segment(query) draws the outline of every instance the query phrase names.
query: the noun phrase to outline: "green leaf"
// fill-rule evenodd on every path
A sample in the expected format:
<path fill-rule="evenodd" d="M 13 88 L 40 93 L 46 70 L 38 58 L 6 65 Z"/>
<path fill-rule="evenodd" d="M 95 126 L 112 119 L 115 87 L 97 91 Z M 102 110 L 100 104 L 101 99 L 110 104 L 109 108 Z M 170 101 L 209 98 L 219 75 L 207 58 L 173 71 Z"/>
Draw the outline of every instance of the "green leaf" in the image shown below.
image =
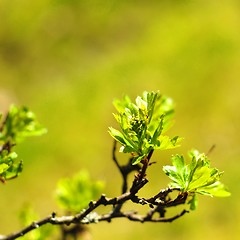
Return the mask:
<path fill-rule="evenodd" d="M 17 159 L 17 154 L 13 150 L 14 146 L 18 143 L 22 141 L 25 137 L 32 136 L 37 136 L 42 134 L 46 132 L 46 129 L 41 126 L 38 122 L 34 113 L 29 110 L 25 107 L 19 108 L 13 105 L 12 105 L 9 110 L 7 115 L 1 123 L 0 128 L 0 179 L 4 182 L 8 180 L 12 179 L 16 177 L 21 173 L 23 165 L 22 162 Z"/>
<path fill-rule="evenodd" d="M 115 99 L 113 103 L 115 107 L 118 111 L 118 112 L 122 113 L 120 112 L 125 112 L 125 109 L 128 108 L 129 104 L 131 103 L 131 99 L 126 95 L 125 95 L 122 101 L 118 99 Z"/>
<path fill-rule="evenodd" d="M 198 203 L 197 195 L 195 193 L 194 195 L 189 197 L 191 198 L 188 203 L 189 205 L 190 203 L 190 210 L 194 211 L 195 210 L 196 210 Z"/>
<path fill-rule="evenodd" d="M 7 180 L 9 180 L 16 177 L 21 173 L 22 169 L 22 161 L 18 161 L 17 158 L 17 154 L 14 152 L 10 152 L 7 150 L 3 150 L 0 154 L 0 177 L 3 182 L 4 182 Z"/>
<path fill-rule="evenodd" d="M 189 181 L 188 189 L 189 191 L 193 190 L 197 188 L 199 188 L 207 184 L 211 177 L 210 175 L 210 171 L 209 167 L 205 166 L 200 166 L 196 168 L 193 175 L 192 176 L 190 183 Z"/>
<path fill-rule="evenodd" d="M 159 121 L 159 123 L 157 127 L 154 132 L 153 136 L 152 137 L 151 143 L 157 146 L 160 146 L 159 136 L 160 136 L 163 129 L 163 117 L 162 115 Z"/>
<path fill-rule="evenodd" d="M 132 165 L 135 165 L 139 163 L 143 160 L 145 156 L 136 156 L 138 157 L 133 157 L 132 160 Z"/>
<path fill-rule="evenodd" d="M 185 165 L 184 157 L 177 154 L 178 155 L 172 156 L 172 157 L 171 159 L 173 164 L 176 168 L 176 171 L 179 172 L 180 172 L 184 169 Z"/>
<path fill-rule="evenodd" d="M 1 175 L 2 177 L 3 175 L 5 180 L 9 180 L 17 177 L 21 173 L 23 168 L 23 164 L 22 161 L 16 162 L 16 161 L 12 163 L 7 170 L 8 171 L 6 171 L 2 174 Z"/>
<path fill-rule="evenodd" d="M 168 136 L 162 136 L 162 135 L 159 137 L 160 145 L 158 148 L 162 150 L 172 149 L 180 146 L 179 143 L 181 142 L 182 138 L 180 138 L 177 136 L 173 138 L 171 138 Z"/>
<path fill-rule="evenodd" d="M 5 163 L 1 163 L 3 164 L 0 164 L 0 177 L 2 174 L 3 173 L 9 168 L 9 165 Z"/>
<path fill-rule="evenodd" d="M 119 152 L 126 153 L 131 153 L 135 152 L 135 149 L 133 147 L 129 146 L 122 146 L 121 148 L 120 146 Z"/>
<path fill-rule="evenodd" d="M 14 105 L 13 104 L 10 108 L 7 116 L 1 131 L 0 140 L 6 141 L 10 141 L 16 143 L 21 142 L 25 137 L 34 136 L 38 136 L 44 134 L 47 130 L 43 127 L 37 122 L 35 114 L 29 110 L 25 107 L 19 108 Z"/>
<path fill-rule="evenodd" d="M 123 134 L 119 131 L 111 127 L 109 127 L 109 132 L 112 137 L 117 141 L 121 143 L 122 145 L 126 145 L 126 144 Z"/>
<path fill-rule="evenodd" d="M 163 170 L 165 173 L 172 181 L 170 185 L 172 186 L 170 187 L 174 187 L 182 189 L 184 188 L 184 182 L 182 181 L 182 177 L 180 173 L 178 173 L 175 166 L 163 166 Z"/>
<path fill-rule="evenodd" d="M 199 193 L 204 195 L 208 195 L 218 197 L 228 197 L 232 194 L 229 191 L 221 182 L 217 181 L 210 185 L 202 188 L 197 191 Z"/>
<path fill-rule="evenodd" d="M 113 115 L 121 128 L 118 130 L 111 128 L 109 130 L 110 135 L 121 144 L 120 151 L 124 153 L 130 153 L 135 155 L 133 164 L 139 163 L 143 158 L 148 156 L 149 152 L 155 149 L 170 149 L 179 146 L 180 138 L 178 137 L 171 138 L 167 136 L 162 136 L 162 132 L 167 130 L 165 129 L 172 124 L 170 124 L 173 111 L 173 104 L 172 100 L 162 95 L 158 92 L 145 92 L 141 96 L 137 96 L 135 102 L 132 102 L 130 98 L 126 95 L 121 102 L 121 100 L 115 100 L 114 105 L 118 113 Z"/>
<path fill-rule="evenodd" d="M 93 182 L 90 178 L 89 173 L 85 170 L 83 170 L 71 178 L 69 178 L 61 179 L 58 183 L 56 193 L 56 197 L 58 205 L 68 212 L 77 213 L 84 209 L 88 205 L 91 200 L 95 200 L 99 197 L 104 185 L 103 182 L 97 181 L 98 182 Z"/>
<path fill-rule="evenodd" d="M 145 100 L 144 101 L 142 97 L 138 96 L 136 99 L 136 104 L 137 108 L 143 111 L 147 111 L 148 104 Z"/>
<path fill-rule="evenodd" d="M 190 206 L 191 210 L 196 208 L 196 192 L 203 195 L 221 197 L 226 197 L 230 196 L 230 193 L 223 184 L 219 181 L 222 174 L 218 169 L 210 167 L 210 161 L 205 154 L 200 154 L 197 150 L 193 150 L 188 154 L 191 158 L 190 164 L 186 164 L 183 156 L 176 155 L 172 157 L 173 166 L 164 166 L 163 170 L 167 176 L 171 179 L 170 187 L 174 187 L 178 188 L 183 192 L 188 192 L 189 196 L 193 196 L 189 201 Z"/>

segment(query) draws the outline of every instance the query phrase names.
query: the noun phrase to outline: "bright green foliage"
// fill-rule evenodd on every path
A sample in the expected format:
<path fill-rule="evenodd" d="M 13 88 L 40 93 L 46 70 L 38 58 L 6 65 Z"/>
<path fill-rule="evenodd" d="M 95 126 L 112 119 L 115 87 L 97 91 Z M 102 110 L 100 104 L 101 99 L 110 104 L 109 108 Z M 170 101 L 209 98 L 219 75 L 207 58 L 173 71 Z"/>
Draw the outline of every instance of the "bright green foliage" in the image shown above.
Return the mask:
<path fill-rule="evenodd" d="M 167 136 L 163 135 L 172 125 L 172 116 L 174 111 L 173 104 L 171 99 L 161 95 L 159 92 L 144 92 L 142 97 L 138 96 L 134 104 L 129 97 L 125 96 L 123 100 L 115 100 L 114 104 L 119 114 L 114 114 L 115 117 L 120 126 L 120 131 L 110 127 L 109 132 L 112 137 L 122 145 L 119 152 L 129 153 L 133 154 L 133 164 L 137 164 L 143 159 L 147 157 L 151 150 L 158 149 L 169 149 L 177 147 L 181 139 L 178 136 L 171 138 Z"/>
<path fill-rule="evenodd" d="M 4 122 L 3 128 L 1 129 L 0 136 L 0 141 L 15 143 L 19 143 L 21 141 L 26 137 L 31 136 L 36 136 L 41 135 L 44 133 L 46 133 L 46 129 L 43 127 L 37 122 L 35 114 L 29 110 L 25 107 L 19 108 L 13 105 L 12 105 Z"/>
<path fill-rule="evenodd" d="M 226 197 L 230 195 L 229 191 L 225 187 L 219 180 L 222 173 L 218 169 L 210 167 L 210 162 L 206 155 L 202 153 L 201 155 L 197 150 L 193 150 L 188 153 L 191 159 L 190 164 L 186 164 L 183 156 L 177 155 L 173 156 L 172 159 L 173 166 L 164 166 L 163 170 L 166 174 L 173 181 L 170 183 L 170 187 L 179 189 L 183 192 L 188 192 L 190 197 L 190 201 L 189 201 L 191 209 L 195 209 L 197 200 L 195 194 L 198 193 L 204 195 L 214 196 L 221 197 Z"/>
<path fill-rule="evenodd" d="M 2 122 L 0 128 L 0 180 L 3 182 L 10 179 L 17 177 L 22 170 L 22 162 L 17 159 L 17 155 L 12 149 L 16 143 L 18 143 L 26 137 L 31 136 L 35 136 L 40 135 L 46 132 L 46 129 L 41 126 L 37 121 L 35 115 L 25 107 L 21 108 L 17 108 L 16 106 L 12 105 L 6 117 Z M 2 115 L 0 115 L 0 119 L 2 120 Z"/>
<path fill-rule="evenodd" d="M 61 179 L 58 183 L 57 189 L 56 192 L 57 201 L 62 208 L 67 211 L 71 211 L 73 213 L 77 213 L 84 209 L 86 207 L 87 207 L 90 201 L 93 200 L 97 199 L 102 191 L 104 186 L 103 182 L 97 181 L 98 182 L 93 182 L 90 178 L 90 177 L 87 171 L 83 170 L 71 178 Z"/>
<path fill-rule="evenodd" d="M 10 152 L 7 150 L 3 150 L 0 155 L 0 178 L 3 182 L 10 179 L 17 177 L 22 170 L 22 161 L 18 161 L 17 158 L 17 154 L 14 152 Z"/>

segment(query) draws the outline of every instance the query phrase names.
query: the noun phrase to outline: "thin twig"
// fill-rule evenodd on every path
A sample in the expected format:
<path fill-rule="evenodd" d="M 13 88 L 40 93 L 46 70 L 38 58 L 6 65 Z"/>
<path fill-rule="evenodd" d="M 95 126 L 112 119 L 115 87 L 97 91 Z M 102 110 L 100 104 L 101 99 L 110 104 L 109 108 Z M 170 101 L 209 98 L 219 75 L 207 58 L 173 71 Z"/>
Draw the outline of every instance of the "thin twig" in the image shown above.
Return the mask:
<path fill-rule="evenodd" d="M 170 218 L 165 218 L 166 208 L 177 206 L 186 202 L 188 194 L 180 192 L 180 189 L 174 188 L 169 188 L 162 190 L 151 198 L 141 198 L 136 195 L 148 182 L 146 176 L 146 172 L 153 153 L 153 149 L 144 161 L 142 167 L 139 165 L 131 165 L 131 158 L 126 165 L 121 166 L 117 160 L 115 152 L 116 152 L 116 142 L 114 142 L 112 157 L 116 165 L 122 176 L 123 182 L 122 189 L 122 193 L 119 197 L 107 198 L 104 194 L 96 201 L 91 201 L 85 210 L 75 215 L 57 217 L 55 213 L 53 213 L 49 216 L 38 221 L 33 222 L 28 226 L 18 232 L 5 236 L 0 236 L 0 240 L 11 240 L 16 239 L 46 224 L 59 225 L 72 225 L 70 224 L 80 225 L 104 221 L 110 222 L 113 218 L 127 218 L 128 220 L 142 223 L 147 222 L 171 222 L 177 219 L 189 211 L 184 210 L 180 213 Z M 139 215 L 137 211 L 127 212 L 121 212 L 122 205 L 129 201 L 138 204 L 145 205 L 145 204 L 149 205 L 150 209 L 145 215 Z M 88 217 L 94 210 L 100 206 L 106 206 L 108 205 L 113 206 L 113 210 L 107 214 L 99 215 L 94 219 Z M 139 173 L 135 177 L 129 191 L 128 192 L 127 177 L 132 171 L 136 171 Z M 169 194 L 173 191 L 178 191 L 179 193 L 175 199 L 170 199 Z M 155 213 L 159 213 L 159 217 L 155 217 Z"/>
<path fill-rule="evenodd" d="M 122 192 L 120 193 L 124 193 L 127 192 L 128 188 L 128 176 L 131 172 L 136 171 L 140 171 L 141 167 L 137 164 L 138 165 L 132 165 L 132 159 L 130 158 L 127 164 L 121 166 L 118 161 L 116 155 L 116 150 L 117 142 L 115 139 L 114 142 L 112 152 L 112 158 L 118 169 L 121 174 L 123 182 L 122 185 Z"/>
<path fill-rule="evenodd" d="M 90 202 L 88 208 L 84 211 L 80 213 L 75 215 L 69 216 L 56 217 L 56 213 L 53 213 L 49 216 L 41 220 L 34 222 L 25 228 L 15 233 L 11 234 L 7 236 L 1 236 L 0 240 L 11 240 L 16 239 L 23 236 L 29 232 L 42 226 L 47 224 L 58 225 L 83 224 L 87 224 L 92 222 L 85 221 L 85 218 L 97 208 L 101 205 L 105 206 L 110 205 L 114 206 L 115 205 L 124 203 L 130 200 L 133 202 L 142 204 L 143 198 L 138 198 L 136 195 L 138 192 L 148 181 L 147 179 L 144 179 L 130 191 L 119 196 L 115 198 L 107 198 L 103 194 L 96 202 Z M 153 202 L 154 197 L 149 199 L 144 199 L 147 204 L 152 204 L 157 206 L 145 215 L 146 216 L 137 214 L 137 212 L 129 212 L 113 211 L 107 214 L 98 216 L 95 222 L 98 221 L 106 221 L 110 222 L 113 218 L 126 218 L 131 221 L 144 222 L 171 222 L 176 219 L 182 216 L 189 211 L 183 210 L 181 213 L 169 218 L 164 218 L 164 208 L 175 206 L 185 203 L 188 194 L 179 194 L 176 199 L 164 202 L 158 202 L 157 204 L 156 198 Z M 152 218 L 155 212 L 160 213 L 160 217 L 156 218 Z M 168 188 L 166 191 L 167 193 L 171 192 Z M 164 193 L 162 190 L 161 192 L 163 195 Z"/>
<path fill-rule="evenodd" d="M 128 177 L 130 173 L 134 171 L 138 171 L 141 169 L 139 165 L 132 165 L 132 159 L 130 158 L 127 164 L 121 166 L 118 161 L 116 155 L 116 147 L 117 143 L 115 139 L 114 141 L 112 153 L 112 158 L 118 169 L 121 174 L 122 178 L 122 194 L 126 193 L 128 189 Z M 113 211 L 115 213 L 120 211 L 123 205 L 123 203 L 121 203 L 114 206 Z"/>
<path fill-rule="evenodd" d="M 112 219 L 117 218 L 126 218 L 130 220 L 130 221 L 141 222 L 141 223 L 148 222 L 156 222 L 154 223 L 161 222 L 171 222 L 179 218 L 184 215 L 184 214 L 190 212 L 186 210 L 183 210 L 180 214 L 176 214 L 175 216 L 167 218 L 161 218 L 163 217 L 155 218 L 150 218 L 147 216 L 143 216 L 139 215 L 134 212 L 128 212 L 124 213 L 120 212 L 114 215 L 109 214 L 103 215 L 98 219 L 99 223 L 101 221 L 103 221 L 111 222 Z"/>
<path fill-rule="evenodd" d="M 208 156 L 212 153 L 216 146 L 214 143 L 208 151 L 206 155 L 207 156 Z"/>

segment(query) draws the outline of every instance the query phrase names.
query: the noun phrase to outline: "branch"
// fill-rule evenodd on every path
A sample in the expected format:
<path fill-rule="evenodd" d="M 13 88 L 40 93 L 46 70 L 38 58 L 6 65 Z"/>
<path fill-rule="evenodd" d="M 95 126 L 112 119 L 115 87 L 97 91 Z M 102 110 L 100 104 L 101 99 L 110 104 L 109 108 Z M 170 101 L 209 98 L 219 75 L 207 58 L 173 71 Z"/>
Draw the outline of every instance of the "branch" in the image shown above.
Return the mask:
<path fill-rule="evenodd" d="M 169 218 L 160 218 L 162 217 L 156 218 L 149 218 L 147 214 L 147 216 L 142 216 L 135 213 L 137 212 L 128 212 L 124 213 L 120 212 L 118 214 L 114 215 L 109 214 L 105 215 L 103 215 L 97 220 L 99 221 L 103 221 L 112 222 L 110 221 L 114 218 L 126 218 L 131 221 L 140 222 L 142 223 L 147 222 L 156 222 L 154 223 L 161 222 L 171 222 L 179 218 L 184 215 L 184 214 L 190 212 L 184 209 L 181 213 Z"/>
<path fill-rule="evenodd" d="M 139 191 L 148 183 L 147 174 L 148 167 L 155 162 L 150 162 L 155 149 L 167 149 L 178 146 L 179 141 L 178 137 L 170 138 L 161 134 L 171 122 L 169 117 L 173 111 L 173 107 L 165 97 L 163 99 L 159 92 L 144 92 L 143 97 L 136 97 L 136 104 L 132 103 L 127 96 L 122 103 L 117 100 L 117 110 L 119 110 L 119 114 L 115 116 L 121 128 L 121 132 L 113 128 L 109 128 L 110 135 L 115 139 L 112 151 L 112 159 L 120 173 L 122 178 L 121 195 L 117 197 L 107 198 L 104 194 L 96 201 L 90 201 L 87 207 L 77 214 L 62 216 L 58 217 L 54 211 L 50 216 L 34 222 L 17 232 L 6 236 L 0 235 L 0 240 L 9 240 L 16 239 L 46 224 L 56 225 L 60 225 L 63 239 L 67 239 L 67 235 L 76 240 L 76 236 L 85 229 L 84 225 L 104 221 L 110 222 L 116 218 L 125 218 L 130 221 L 141 222 L 171 222 L 179 218 L 189 211 L 185 209 L 170 218 L 165 216 L 168 208 L 186 204 L 191 204 L 190 209 L 194 208 L 196 202 L 195 193 L 199 192 L 207 186 L 215 186 L 214 184 L 220 173 L 217 169 L 210 168 L 207 157 L 195 151 L 190 152 L 193 157 L 190 165 L 186 165 L 183 157 L 177 155 L 172 158 L 173 166 L 164 166 L 163 170 L 170 178 L 174 184 L 170 185 L 178 188 L 169 188 L 161 190 L 153 196 L 147 198 L 138 196 Z M 0 181 L 8 180 L 16 177 L 22 169 L 21 162 L 15 162 L 16 156 L 12 149 L 16 141 L 26 136 L 38 135 L 47 131 L 36 122 L 33 114 L 31 113 L 29 118 L 29 111 L 25 108 L 20 109 L 13 107 L 2 122 L 0 122 L 0 133 L 2 133 L 0 149 L 2 172 L 0 175 Z M 198 186 L 190 187 L 190 183 L 199 169 L 202 169 L 209 173 L 215 172 L 208 178 L 203 175 L 203 182 L 207 184 Z M 116 154 L 117 141 L 124 147 L 123 152 L 132 154 L 126 165 L 121 165 L 118 160 Z M 149 207 L 143 215 L 137 211 L 123 211 L 123 206 L 128 202 Z M 99 214 L 94 211 L 100 206 L 111 206 L 112 210 L 104 214 Z M 84 182 L 81 186 L 90 191 L 84 196 L 81 194 L 82 200 L 89 199 L 89 196 L 96 196 L 87 194 L 94 190 L 94 188 L 90 189 L 89 185 Z M 223 190 L 223 185 L 217 185 L 216 189 L 220 186 L 220 195 L 228 197 L 230 193 L 226 190 Z M 80 189 L 74 188 L 66 199 L 75 198 Z M 136 172 L 130 186 L 128 186 L 128 177 L 131 172 Z M 178 192 L 173 199 L 173 191 Z M 209 150 L 207 155 L 211 153 L 214 147 Z M 210 195 L 210 191 L 205 193 Z M 8 125 L 6 129 L 4 125 Z M 63 189 L 67 190 L 67 186 Z"/>
<path fill-rule="evenodd" d="M 169 200 L 165 202 L 161 202 L 157 203 L 157 199 L 156 196 L 152 198 L 148 199 L 140 198 L 136 196 L 137 192 L 149 181 L 146 179 L 144 179 L 130 191 L 119 196 L 115 198 L 106 198 L 104 194 L 95 202 L 90 202 L 88 208 L 82 212 L 75 215 L 57 217 L 55 211 L 49 216 L 41 220 L 32 223 L 28 226 L 18 232 L 11 234 L 7 236 L 0 236 L 0 240 L 11 240 L 16 239 L 23 236 L 29 232 L 42 226 L 47 224 L 58 225 L 83 224 L 88 224 L 103 221 L 111 222 L 112 219 L 117 218 L 126 218 L 131 221 L 140 222 L 142 223 L 147 222 L 171 222 L 179 218 L 189 211 L 184 210 L 180 213 L 174 216 L 169 218 L 165 218 L 163 213 L 165 208 L 185 203 L 187 194 L 179 194 L 177 198 L 173 200 Z M 93 219 L 89 214 L 94 212 L 93 211 L 101 205 L 104 206 L 110 205 L 115 206 L 119 204 L 122 204 L 130 200 L 135 203 L 152 205 L 153 204 L 157 206 L 153 209 L 152 209 L 145 215 L 139 215 L 136 211 L 132 212 L 113 211 L 107 214 L 101 215 L 95 215 Z M 161 191 L 158 196 L 162 195 L 168 196 L 166 195 L 174 190 L 172 189 L 167 189 Z M 154 213 L 159 213 L 161 217 L 154 218 Z"/>
<path fill-rule="evenodd" d="M 145 159 L 141 168 L 140 165 L 131 165 L 131 157 L 126 165 L 120 165 L 116 157 L 116 142 L 114 142 L 112 157 L 116 165 L 122 176 L 123 182 L 122 189 L 122 193 L 120 196 L 112 198 L 107 198 L 104 194 L 96 201 L 91 201 L 86 209 L 75 215 L 57 217 L 54 211 L 50 216 L 35 222 L 33 222 L 28 226 L 18 232 L 5 236 L 0 236 L 0 240 L 9 240 L 16 239 L 35 229 L 47 224 L 67 226 L 74 224 L 77 226 L 104 221 L 111 222 L 112 219 L 117 218 L 125 218 L 131 221 L 144 223 L 145 222 L 171 222 L 177 219 L 189 211 L 184 210 L 180 213 L 172 217 L 166 218 L 165 216 L 166 208 L 176 206 L 185 203 L 188 195 L 187 193 L 181 193 L 180 189 L 169 188 L 162 190 L 151 198 L 141 198 L 136 195 L 148 182 L 147 178 L 145 178 L 147 169 L 149 165 L 150 159 L 154 151 L 151 151 L 146 159 Z M 150 209 L 145 215 L 141 215 L 136 211 L 121 212 L 122 205 L 129 201 L 138 204 L 145 205 L 145 204 L 149 205 Z M 113 210 L 107 214 L 99 215 L 93 211 L 101 205 L 105 206 L 109 205 L 113 206 Z M 127 176 L 133 171 L 137 171 L 131 187 L 129 191 L 126 190 L 128 189 L 127 182 Z M 172 191 L 178 191 L 179 193 L 177 197 L 172 200 L 169 195 Z M 156 213 L 160 217 L 154 217 Z"/>
<path fill-rule="evenodd" d="M 52 213 L 50 216 L 36 222 L 31 223 L 31 224 L 22 230 L 13 234 L 6 236 L 0 236 L 0 240 L 13 240 L 23 236 L 29 232 L 42 226 L 47 224 L 58 225 L 82 224 L 88 224 L 91 222 L 82 222 L 78 221 L 79 217 L 78 215 L 72 216 L 68 216 L 56 217 L 56 213 Z M 161 217 L 153 219 L 146 216 L 137 215 L 135 212 L 128 212 L 124 213 L 120 212 L 114 215 L 110 214 L 103 215 L 98 218 L 98 222 L 103 221 L 111 222 L 112 219 L 117 218 L 126 218 L 131 221 L 140 222 L 142 223 L 147 222 L 159 223 L 160 222 L 171 222 L 181 217 L 188 212 L 187 210 L 183 210 L 181 213 L 169 218 L 161 218 Z"/>
<path fill-rule="evenodd" d="M 85 224 L 94 223 L 104 221 L 110 222 L 116 218 L 125 218 L 131 221 L 144 223 L 145 222 L 171 222 L 179 218 L 189 211 L 185 210 L 174 216 L 166 218 L 165 216 L 166 208 L 176 206 L 185 203 L 188 195 L 188 193 L 183 193 L 178 189 L 169 188 L 162 190 L 151 198 L 142 198 L 137 196 L 138 191 L 148 183 L 146 176 L 146 173 L 154 150 L 151 150 L 146 158 L 141 161 L 142 164 L 132 165 L 132 159 L 130 158 L 126 165 L 120 165 L 116 156 L 116 141 L 114 141 L 112 153 L 112 158 L 122 176 L 123 183 L 122 184 L 122 193 L 119 197 L 107 198 L 104 194 L 96 201 L 91 201 L 86 209 L 79 213 L 74 215 L 64 216 L 57 217 L 55 211 L 49 216 L 40 220 L 33 222 L 28 226 L 18 232 L 5 236 L 0 236 L 0 240 L 9 240 L 16 239 L 46 224 L 61 225 L 63 229 L 65 225 L 67 226 L 75 224 L 77 231 Z M 138 214 L 138 211 L 127 211 L 125 212 L 121 211 L 123 205 L 128 202 L 130 201 L 136 204 L 146 205 L 147 204 L 150 208 L 145 215 Z M 113 208 L 113 210 L 106 214 L 100 215 L 94 212 L 99 206 L 106 206 L 110 204 Z M 133 170 L 137 172 L 132 182 L 130 189 L 128 191 L 128 184 L 127 180 L 129 175 Z M 172 200 L 169 195 L 172 191 L 178 191 L 179 193 L 177 197 Z M 6 144 L 3 148 L 10 148 L 12 145 Z M 154 216 L 158 213 L 158 217 Z"/>
<path fill-rule="evenodd" d="M 121 174 L 122 178 L 122 194 L 126 193 L 128 189 L 128 176 L 131 172 L 136 171 L 138 171 L 139 172 L 141 168 L 138 164 L 136 165 L 132 165 L 132 159 L 130 158 L 127 164 L 121 166 L 118 161 L 116 155 L 116 147 L 117 143 L 115 139 L 114 141 L 112 153 L 112 158 L 118 169 Z M 113 211 L 115 212 L 119 212 L 122 206 L 122 204 L 118 204 L 116 207 L 115 205 Z"/>
<path fill-rule="evenodd" d="M 117 142 L 115 139 L 114 142 L 112 152 L 112 158 L 118 169 L 121 174 L 123 182 L 122 187 L 122 193 L 123 193 L 127 192 L 128 188 L 128 186 L 127 179 L 129 174 L 134 171 L 140 171 L 141 168 L 140 165 L 132 165 L 132 159 L 130 158 L 127 164 L 121 166 L 118 161 L 116 155 L 116 148 Z"/>
<path fill-rule="evenodd" d="M 36 222 L 33 222 L 28 226 L 20 231 L 7 236 L 0 236 L 0 240 L 11 240 L 16 239 L 23 236 L 29 232 L 42 226 L 48 223 L 50 223 L 54 224 L 55 215 L 57 214 L 53 213 L 52 212 L 51 216 L 45 218 Z"/>

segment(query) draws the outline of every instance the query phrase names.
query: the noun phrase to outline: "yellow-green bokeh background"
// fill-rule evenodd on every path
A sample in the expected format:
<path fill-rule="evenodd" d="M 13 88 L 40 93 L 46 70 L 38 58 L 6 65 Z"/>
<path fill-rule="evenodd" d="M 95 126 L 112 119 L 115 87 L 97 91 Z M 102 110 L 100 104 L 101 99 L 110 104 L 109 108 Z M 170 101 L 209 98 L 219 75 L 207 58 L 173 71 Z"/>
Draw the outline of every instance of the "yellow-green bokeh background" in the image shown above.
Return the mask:
<path fill-rule="evenodd" d="M 40 138 L 32 138 L 17 147 L 19 155 L 24 161 L 24 170 L 21 176 L 16 180 L 0 186 L 0 234 L 6 234 L 19 228 L 17 217 L 19 209 L 29 201 L 42 218 L 57 209 L 53 194 L 58 178 L 74 175 L 81 168 L 88 169 L 94 179 L 106 180 L 106 195 L 111 196 L 119 194 L 120 177 L 111 160 L 112 140 L 107 132 L 108 126 L 116 126 L 112 114 L 112 99 L 128 94 L 133 98 L 145 90 L 158 90 L 174 99 L 176 103 L 176 122 L 170 133 L 183 136 L 185 139 L 179 152 L 184 153 L 193 147 L 205 152 L 215 143 L 216 147 L 211 154 L 212 164 L 225 172 L 222 179 L 232 192 L 232 197 L 223 199 L 201 197 L 198 210 L 170 224 L 144 224 L 132 223 L 126 220 L 115 220 L 111 224 L 105 223 L 89 226 L 93 239 L 190 239 L 238 239 L 240 232 L 239 176 L 240 140 L 239 134 L 240 76 L 240 4 L 238 0 L 167 0 L 136 1 L 132 0 L 10 0 L 0 0 L 0 104 L 1 112 L 6 111 L 10 103 L 29 106 L 48 129 L 48 134 Z M 146 195 L 167 185 L 167 180 L 161 171 L 161 165 L 168 163 L 171 151 L 154 155 L 158 163 L 151 168 L 152 176 Z"/>

